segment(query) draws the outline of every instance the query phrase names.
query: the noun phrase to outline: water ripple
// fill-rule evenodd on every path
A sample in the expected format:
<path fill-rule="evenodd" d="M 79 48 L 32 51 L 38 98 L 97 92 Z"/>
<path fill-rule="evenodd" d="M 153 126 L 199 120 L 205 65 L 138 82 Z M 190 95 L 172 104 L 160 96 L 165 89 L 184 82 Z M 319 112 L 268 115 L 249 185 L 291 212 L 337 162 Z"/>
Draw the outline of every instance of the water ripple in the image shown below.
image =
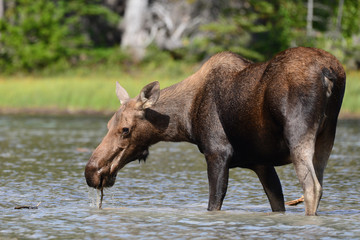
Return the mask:
<path fill-rule="evenodd" d="M 217 212 L 207 212 L 208 187 L 205 160 L 194 145 L 179 143 L 160 143 L 150 149 L 150 156 L 146 164 L 131 163 L 119 172 L 115 186 L 106 190 L 102 210 L 96 208 L 98 199 L 94 191 L 86 186 L 83 170 L 92 151 L 78 151 L 78 149 L 94 149 L 105 133 L 107 118 L 59 117 L 36 117 L 0 116 L 0 169 L 0 238 L 39 239 L 237 239 L 245 238 L 250 239 L 360 239 L 360 209 L 358 201 L 360 197 L 359 175 L 360 137 L 360 121 L 340 121 L 333 152 L 325 173 L 323 198 L 320 204 L 318 217 L 304 217 L 304 205 L 288 207 L 286 214 L 271 213 L 269 204 L 255 173 L 244 169 L 231 169 L 228 192 L 224 202 L 223 211 Z M 300 197 L 302 192 L 292 165 L 277 168 L 283 187 L 286 201 Z M 14 205 L 36 205 L 41 202 L 38 209 L 15 210 Z"/>

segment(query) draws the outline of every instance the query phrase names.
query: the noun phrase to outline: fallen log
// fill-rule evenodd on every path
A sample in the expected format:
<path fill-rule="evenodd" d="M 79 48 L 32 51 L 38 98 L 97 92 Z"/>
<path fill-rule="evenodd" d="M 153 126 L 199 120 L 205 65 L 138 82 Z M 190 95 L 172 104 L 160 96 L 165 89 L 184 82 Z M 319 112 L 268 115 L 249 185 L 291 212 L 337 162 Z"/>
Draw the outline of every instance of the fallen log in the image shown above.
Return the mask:
<path fill-rule="evenodd" d="M 15 209 L 38 209 L 38 208 L 41 203 L 40 201 L 36 206 L 25 205 L 21 206 L 15 206 L 14 210 Z"/>
<path fill-rule="evenodd" d="M 304 197 L 303 194 L 300 198 L 293 200 L 285 202 L 286 205 L 290 206 L 294 206 L 299 204 L 300 203 L 304 202 Z"/>

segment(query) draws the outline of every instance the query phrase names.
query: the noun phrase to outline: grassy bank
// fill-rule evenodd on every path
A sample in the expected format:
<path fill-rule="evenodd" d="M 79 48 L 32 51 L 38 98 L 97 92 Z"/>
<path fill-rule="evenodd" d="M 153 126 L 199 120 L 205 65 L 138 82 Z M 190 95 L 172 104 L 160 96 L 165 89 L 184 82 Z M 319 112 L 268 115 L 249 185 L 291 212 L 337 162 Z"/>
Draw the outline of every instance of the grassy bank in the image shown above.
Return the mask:
<path fill-rule="evenodd" d="M 63 111 L 76 112 L 84 110 L 97 111 L 115 111 L 119 106 L 119 102 L 116 97 L 115 92 L 115 82 L 117 81 L 127 90 L 131 97 L 135 97 L 145 85 L 153 81 L 159 81 L 162 88 L 169 86 L 177 82 L 182 80 L 195 70 L 196 67 L 183 65 L 176 69 L 164 69 L 158 68 L 155 70 L 150 66 L 141 68 L 141 70 L 131 69 L 127 71 L 115 69 L 108 70 L 99 68 L 91 69 L 78 69 L 74 72 L 69 72 L 55 76 L 5 76 L 0 77 L 0 109 L 3 112 L 19 112 L 19 110 L 24 109 L 31 112 L 31 109 L 39 110 L 44 109 L 48 111 L 61 112 Z"/>
<path fill-rule="evenodd" d="M 115 82 L 119 81 L 122 86 L 126 88 L 129 93 L 132 97 L 136 96 L 144 85 L 153 81 L 159 81 L 162 88 L 169 86 L 177 82 L 182 80 L 194 72 L 199 67 L 192 65 L 179 65 L 164 69 L 158 67 L 146 66 L 138 70 L 134 68 L 126 71 L 102 68 L 86 69 L 77 69 L 76 71 L 63 73 L 56 76 L 16 76 L 0 77 L 0 112 L 20 112 L 23 108 L 28 112 L 35 109 L 44 112 L 61 112 L 65 111 L 70 112 L 78 112 L 84 110 L 91 111 L 110 112 L 115 110 L 119 107 L 119 103 L 115 95 Z M 347 83 L 345 96 L 342 109 L 342 116 L 351 116 L 355 115 L 360 116 L 360 72 L 351 72 L 347 74 Z"/>
<path fill-rule="evenodd" d="M 347 73 L 347 78 L 345 94 L 342 107 L 342 114 L 356 114 L 360 116 L 360 72 L 358 71 L 356 72 L 351 72 Z"/>

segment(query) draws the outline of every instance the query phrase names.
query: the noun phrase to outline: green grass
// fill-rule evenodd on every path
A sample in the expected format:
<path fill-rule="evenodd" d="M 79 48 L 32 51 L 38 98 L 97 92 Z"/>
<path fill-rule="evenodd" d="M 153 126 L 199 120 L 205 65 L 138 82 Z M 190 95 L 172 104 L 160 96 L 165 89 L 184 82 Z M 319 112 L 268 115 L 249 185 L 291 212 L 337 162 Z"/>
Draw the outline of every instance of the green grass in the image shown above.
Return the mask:
<path fill-rule="evenodd" d="M 115 92 L 115 82 L 118 81 L 128 92 L 131 97 L 135 97 L 145 85 L 153 81 L 159 81 L 161 88 L 169 86 L 185 78 L 195 71 L 193 66 L 183 65 L 175 70 L 149 66 L 141 67 L 141 70 L 132 69 L 126 72 L 121 70 L 100 68 L 91 69 L 87 68 L 60 74 L 56 76 L 40 76 L 42 77 L 17 75 L 15 76 L 4 76 L 0 77 L 0 108 L 7 109 L 42 109 L 40 108 L 76 111 L 85 110 L 108 111 L 116 110 L 119 106 L 119 102 L 116 97 Z"/>
<path fill-rule="evenodd" d="M 342 107 L 342 112 L 345 113 L 360 114 L 360 73 L 359 71 L 357 72 L 353 72 L 347 73 L 347 80 L 346 85 L 345 94 Z"/>
<path fill-rule="evenodd" d="M 198 69 L 199 65 L 195 65 L 180 63 L 171 63 L 164 66 L 152 65 L 140 66 L 139 69 L 133 68 L 125 70 L 121 69 L 107 68 L 104 66 L 71 70 L 65 72 L 57 75 L 41 76 L 41 77 L 25 75 L 5 76 L 0 76 L 0 109 L 13 109 L 17 110 L 26 109 L 52 109 L 74 111 L 88 110 L 103 111 L 114 111 L 120 106 L 115 94 L 115 82 L 118 81 L 129 93 L 131 97 L 135 97 L 145 85 L 153 81 L 159 81 L 162 88 L 169 86 L 184 79 L 189 76 Z M 345 95 L 342 108 L 342 114 L 353 114 L 360 115 L 360 72 L 349 72 L 347 75 L 347 82 Z"/>

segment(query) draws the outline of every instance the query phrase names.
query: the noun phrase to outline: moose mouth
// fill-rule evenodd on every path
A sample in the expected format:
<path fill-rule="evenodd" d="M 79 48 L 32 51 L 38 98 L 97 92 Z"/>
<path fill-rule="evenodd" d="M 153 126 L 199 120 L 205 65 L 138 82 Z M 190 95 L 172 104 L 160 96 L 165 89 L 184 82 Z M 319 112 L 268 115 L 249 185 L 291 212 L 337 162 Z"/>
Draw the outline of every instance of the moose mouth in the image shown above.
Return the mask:
<path fill-rule="evenodd" d="M 110 174 L 109 170 L 109 167 L 104 167 L 98 170 L 97 168 L 93 167 L 93 165 L 89 164 L 88 164 L 85 169 L 85 175 L 86 181 L 89 187 L 92 187 L 98 189 L 102 189 L 106 187 L 112 187 L 114 184 L 116 179 L 117 173 L 117 172 Z"/>
<path fill-rule="evenodd" d="M 108 175 L 103 174 L 99 173 L 100 177 L 99 185 L 93 188 L 102 189 L 107 187 L 111 187 L 115 184 L 117 173 Z"/>
<path fill-rule="evenodd" d="M 116 178 L 117 176 L 117 172 L 126 165 L 126 164 L 135 160 L 139 160 L 139 163 L 142 159 L 145 162 L 149 154 L 148 149 L 147 149 L 138 154 L 128 160 L 124 161 L 123 157 L 125 150 L 121 151 L 118 155 L 115 155 L 108 165 L 101 167 L 100 169 L 97 167 L 96 160 L 91 158 L 86 166 L 85 171 L 85 176 L 88 186 L 98 189 L 104 189 L 102 188 L 112 187 L 115 183 Z"/>

